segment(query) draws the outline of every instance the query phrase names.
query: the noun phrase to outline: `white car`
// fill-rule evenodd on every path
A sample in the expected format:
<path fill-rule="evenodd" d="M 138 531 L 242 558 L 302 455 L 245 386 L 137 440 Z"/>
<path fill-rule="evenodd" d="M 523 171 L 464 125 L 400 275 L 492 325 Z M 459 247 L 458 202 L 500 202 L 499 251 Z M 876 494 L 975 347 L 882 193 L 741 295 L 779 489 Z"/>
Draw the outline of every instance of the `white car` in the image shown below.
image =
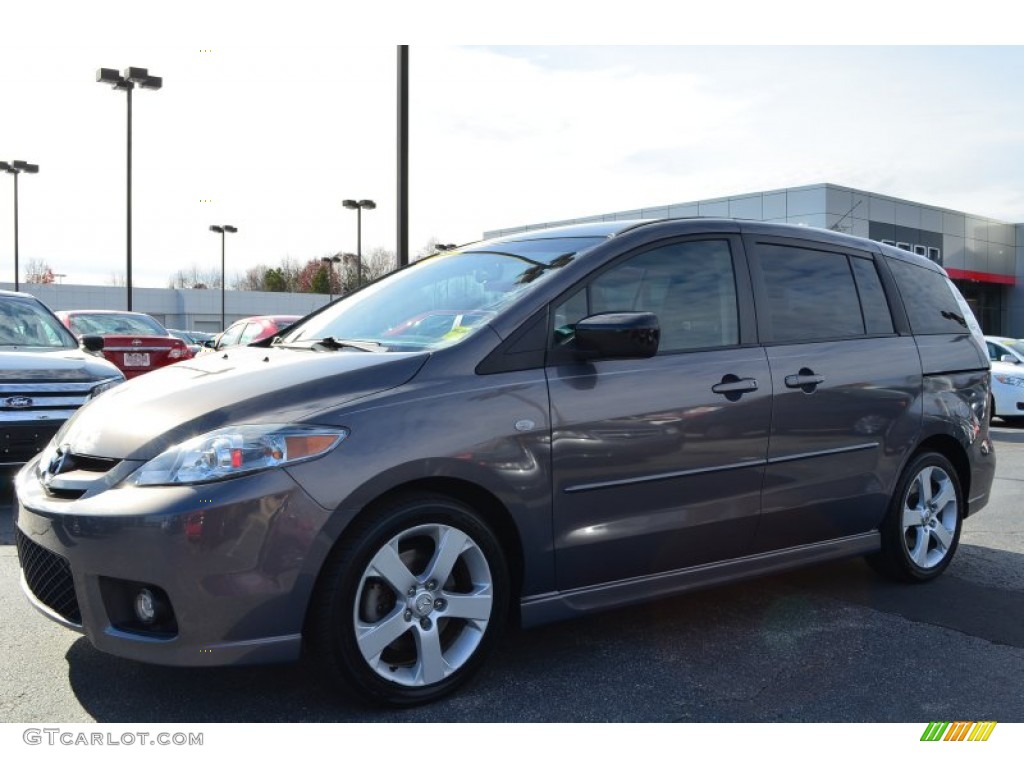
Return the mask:
<path fill-rule="evenodd" d="M 985 340 L 988 354 L 991 361 L 1001 361 L 1018 365 L 1024 365 L 1024 341 L 1007 337 L 991 336 L 985 336 Z"/>
<path fill-rule="evenodd" d="M 995 360 L 991 362 L 992 416 L 1000 418 L 1006 421 L 1019 419 L 1024 420 L 1024 365 Z"/>

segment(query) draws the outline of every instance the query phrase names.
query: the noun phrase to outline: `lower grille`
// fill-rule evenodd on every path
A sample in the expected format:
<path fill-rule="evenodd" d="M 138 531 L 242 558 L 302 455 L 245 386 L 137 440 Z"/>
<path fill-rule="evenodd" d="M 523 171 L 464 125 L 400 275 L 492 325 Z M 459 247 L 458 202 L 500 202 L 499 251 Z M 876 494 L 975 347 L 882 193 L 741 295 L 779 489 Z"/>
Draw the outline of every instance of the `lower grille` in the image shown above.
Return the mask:
<path fill-rule="evenodd" d="M 19 559 L 25 580 L 32 592 L 38 600 L 72 623 L 81 624 L 82 620 L 69 563 L 65 558 L 38 545 L 16 528 L 16 542 Z"/>

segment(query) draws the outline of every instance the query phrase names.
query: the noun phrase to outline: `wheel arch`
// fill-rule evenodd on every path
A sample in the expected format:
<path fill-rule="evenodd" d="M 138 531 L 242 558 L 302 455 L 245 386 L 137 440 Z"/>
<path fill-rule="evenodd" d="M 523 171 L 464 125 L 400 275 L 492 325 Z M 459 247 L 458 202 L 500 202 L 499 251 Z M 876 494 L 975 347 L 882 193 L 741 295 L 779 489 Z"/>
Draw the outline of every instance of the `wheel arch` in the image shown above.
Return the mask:
<path fill-rule="evenodd" d="M 510 511 L 498 497 L 482 486 L 462 478 L 433 476 L 410 480 L 390 488 L 368 501 L 363 507 L 346 525 L 344 530 L 336 539 L 320 565 L 306 609 L 304 626 L 308 626 L 324 573 L 333 559 L 336 551 L 344 547 L 361 528 L 361 522 L 382 507 L 401 497 L 424 493 L 446 496 L 469 506 L 489 525 L 498 539 L 506 559 L 511 587 L 509 620 L 519 623 L 519 599 L 521 594 L 524 575 L 524 553 L 522 539 Z"/>
<path fill-rule="evenodd" d="M 934 452 L 942 455 L 950 461 L 956 471 L 963 495 L 966 513 L 967 501 L 970 497 L 971 475 L 970 462 L 966 451 L 961 443 L 955 438 L 946 434 L 934 434 L 922 441 L 913 453 L 908 456 L 901 473 L 919 456 L 925 453 Z"/>

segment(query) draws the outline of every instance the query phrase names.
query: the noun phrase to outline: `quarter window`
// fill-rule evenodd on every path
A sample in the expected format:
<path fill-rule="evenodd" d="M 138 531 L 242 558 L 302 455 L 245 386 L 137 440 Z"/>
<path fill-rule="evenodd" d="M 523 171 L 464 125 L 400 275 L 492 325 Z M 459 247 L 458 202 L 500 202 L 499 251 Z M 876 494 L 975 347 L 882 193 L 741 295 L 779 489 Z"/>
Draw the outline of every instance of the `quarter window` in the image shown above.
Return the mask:
<path fill-rule="evenodd" d="M 970 310 L 961 307 L 947 278 L 939 272 L 892 258 L 889 263 L 905 305 L 913 332 L 918 335 L 968 333 L 974 318 L 969 318 L 964 314 Z"/>

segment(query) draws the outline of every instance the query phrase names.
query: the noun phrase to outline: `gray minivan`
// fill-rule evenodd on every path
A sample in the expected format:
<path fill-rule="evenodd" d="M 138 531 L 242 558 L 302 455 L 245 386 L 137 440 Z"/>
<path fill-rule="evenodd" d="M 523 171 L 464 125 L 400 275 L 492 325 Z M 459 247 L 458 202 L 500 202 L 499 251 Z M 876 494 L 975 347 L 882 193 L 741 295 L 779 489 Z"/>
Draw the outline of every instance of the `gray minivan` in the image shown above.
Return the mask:
<path fill-rule="evenodd" d="M 98 649 L 129 658 L 171 665 L 214 665 L 294 660 L 307 649 L 346 687 L 371 701 L 414 705 L 449 693 L 477 669 L 510 618 L 529 626 L 796 566 L 862 554 L 894 578 L 921 583 L 944 571 L 956 550 L 963 520 L 987 503 L 996 462 L 988 432 L 989 364 L 980 328 L 943 269 L 921 257 L 871 241 L 800 227 L 721 219 L 589 223 L 512 235 L 440 253 L 377 281 L 303 319 L 276 340 L 191 359 L 116 388 L 83 408 L 17 477 L 17 542 L 27 596 L 47 617 L 84 633 Z"/>

